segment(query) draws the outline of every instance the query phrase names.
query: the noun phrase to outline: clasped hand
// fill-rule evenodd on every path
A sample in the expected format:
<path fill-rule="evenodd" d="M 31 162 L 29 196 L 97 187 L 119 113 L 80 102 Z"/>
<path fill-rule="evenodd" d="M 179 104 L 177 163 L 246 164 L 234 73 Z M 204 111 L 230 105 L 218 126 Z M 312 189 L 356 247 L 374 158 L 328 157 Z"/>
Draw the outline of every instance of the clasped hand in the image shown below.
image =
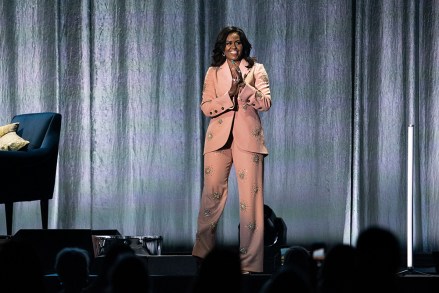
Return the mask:
<path fill-rule="evenodd" d="M 245 84 L 243 79 L 242 74 L 239 68 L 236 64 L 236 63 L 232 61 L 231 64 L 229 64 L 232 76 L 232 83 L 231 87 L 229 91 L 229 96 L 232 97 L 237 96 L 240 90 Z"/>

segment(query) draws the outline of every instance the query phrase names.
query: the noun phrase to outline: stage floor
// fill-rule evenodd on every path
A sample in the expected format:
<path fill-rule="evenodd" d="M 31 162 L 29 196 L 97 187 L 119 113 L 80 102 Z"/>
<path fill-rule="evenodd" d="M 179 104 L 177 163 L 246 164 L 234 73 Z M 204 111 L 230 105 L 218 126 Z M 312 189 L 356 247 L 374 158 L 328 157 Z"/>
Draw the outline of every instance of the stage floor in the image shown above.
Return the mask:
<path fill-rule="evenodd" d="M 152 293 L 190 293 L 196 277 L 197 270 L 195 261 L 191 255 L 163 255 L 161 256 L 139 256 L 146 261 L 151 278 L 151 285 Z M 414 267 L 414 271 L 409 271 L 399 275 L 399 280 L 402 288 L 400 293 L 422 293 L 439 292 L 439 275 L 436 274 L 435 267 Z M 258 293 L 262 287 L 272 275 L 270 274 L 255 274 L 251 275 L 243 275 L 243 288 L 242 293 Z M 45 276 L 48 293 L 54 293 L 59 291 L 60 287 L 56 274 L 49 274 Z M 97 259 L 94 269 L 98 268 L 100 262 L 103 258 Z M 373 272 L 370 273 L 371 281 L 373 278 Z M 97 276 L 92 275 L 91 281 Z M 401 273 L 406 269 L 401 268 Z"/>
<path fill-rule="evenodd" d="M 23 229 L 13 236 L 25 242 L 38 253 L 45 271 L 45 282 L 49 293 L 58 292 L 60 288 L 58 279 L 54 272 L 54 260 L 57 253 L 62 247 L 78 247 L 86 249 L 92 255 L 96 255 L 96 249 L 91 240 L 93 235 L 116 235 L 117 230 L 65 229 L 42 230 L 38 229 Z M 189 252 L 181 252 L 175 253 L 164 251 L 164 255 L 139 255 L 146 262 L 151 278 L 152 293 L 190 293 L 197 274 L 197 266 L 194 259 Z M 433 254 L 413 254 L 413 271 L 409 271 L 399 275 L 399 280 L 402 288 L 401 293 L 422 293 L 439 292 L 439 276 L 435 269 L 439 262 L 439 253 Z M 243 293 L 258 293 L 262 287 L 272 275 L 268 270 L 266 274 L 243 275 Z M 103 259 L 103 255 L 93 259 L 91 270 L 91 281 L 95 278 Z M 9 236 L 0 236 L 0 242 L 9 240 Z M 406 256 L 402 254 L 401 263 L 406 263 Z M 370 271 L 370 279 L 374 279 L 374 273 Z M 406 269 L 403 265 L 400 272 Z"/>

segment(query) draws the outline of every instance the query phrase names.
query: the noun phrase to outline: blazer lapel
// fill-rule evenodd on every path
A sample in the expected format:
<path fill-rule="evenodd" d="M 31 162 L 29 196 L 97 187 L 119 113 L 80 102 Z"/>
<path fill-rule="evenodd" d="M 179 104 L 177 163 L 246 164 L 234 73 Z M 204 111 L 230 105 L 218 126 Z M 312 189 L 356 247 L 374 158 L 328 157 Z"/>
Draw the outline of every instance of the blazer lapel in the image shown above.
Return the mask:
<path fill-rule="evenodd" d="M 239 67 L 241 71 L 243 79 L 244 79 L 244 81 L 247 76 L 250 70 L 248 67 L 247 69 L 248 63 L 245 59 L 242 59 L 240 63 Z"/>

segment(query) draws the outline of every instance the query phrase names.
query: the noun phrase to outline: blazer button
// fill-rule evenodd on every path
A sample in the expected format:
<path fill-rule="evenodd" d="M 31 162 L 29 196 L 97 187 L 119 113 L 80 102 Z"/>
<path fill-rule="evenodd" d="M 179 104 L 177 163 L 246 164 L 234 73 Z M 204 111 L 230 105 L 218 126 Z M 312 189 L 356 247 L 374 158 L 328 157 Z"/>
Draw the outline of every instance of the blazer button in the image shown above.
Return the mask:
<path fill-rule="evenodd" d="M 215 110 L 213 111 L 216 113 L 219 111 Z"/>
<path fill-rule="evenodd" d="M 211 115 L 214 113 L 210 112 Z"/>
<path fill-rule="evenodd" d="M 224 110 L 224 107 L 221 107 L 221 110 Z"/>

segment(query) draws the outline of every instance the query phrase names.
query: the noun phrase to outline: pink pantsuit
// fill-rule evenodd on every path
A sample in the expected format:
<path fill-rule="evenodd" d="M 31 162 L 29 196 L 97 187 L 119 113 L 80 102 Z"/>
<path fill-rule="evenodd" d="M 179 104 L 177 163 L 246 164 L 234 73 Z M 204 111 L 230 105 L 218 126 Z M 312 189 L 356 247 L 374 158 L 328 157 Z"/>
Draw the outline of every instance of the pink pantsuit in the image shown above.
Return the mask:
<path fill-rule="evenodd" d="M 198 229 L 192 255 L 204 258 L 215 245 L 215 236 L 216 226 L 222 214 L 228 194 L 228 179 L 232 164 L 235 164 L 238 186 L 240 207 L 240 241 L 241 269 L 244 271 L 263 272 L 264 228 L 263 169 L 263 159 L 268 153 L 264 140 L 264 135 L 258 111 L 267 111 L 271 106 L 271 100 L 268 76 L 263 65 L 256 62 L 250 69 L 246 67 L 248 63 L 242 59 L 239 66 L 246 84 L 242 89 L 236 100 L 230 98 L 228 92 L 231 86 L 232 78 L 229 67 L 226 62 L 218 67 L 210 67 L 206 74 L 201 105 L 201 109 L 206 116 L 211 117 L 210 123 L 207 130 L 204 149 L 204 183 L 198 220 Z"/>

